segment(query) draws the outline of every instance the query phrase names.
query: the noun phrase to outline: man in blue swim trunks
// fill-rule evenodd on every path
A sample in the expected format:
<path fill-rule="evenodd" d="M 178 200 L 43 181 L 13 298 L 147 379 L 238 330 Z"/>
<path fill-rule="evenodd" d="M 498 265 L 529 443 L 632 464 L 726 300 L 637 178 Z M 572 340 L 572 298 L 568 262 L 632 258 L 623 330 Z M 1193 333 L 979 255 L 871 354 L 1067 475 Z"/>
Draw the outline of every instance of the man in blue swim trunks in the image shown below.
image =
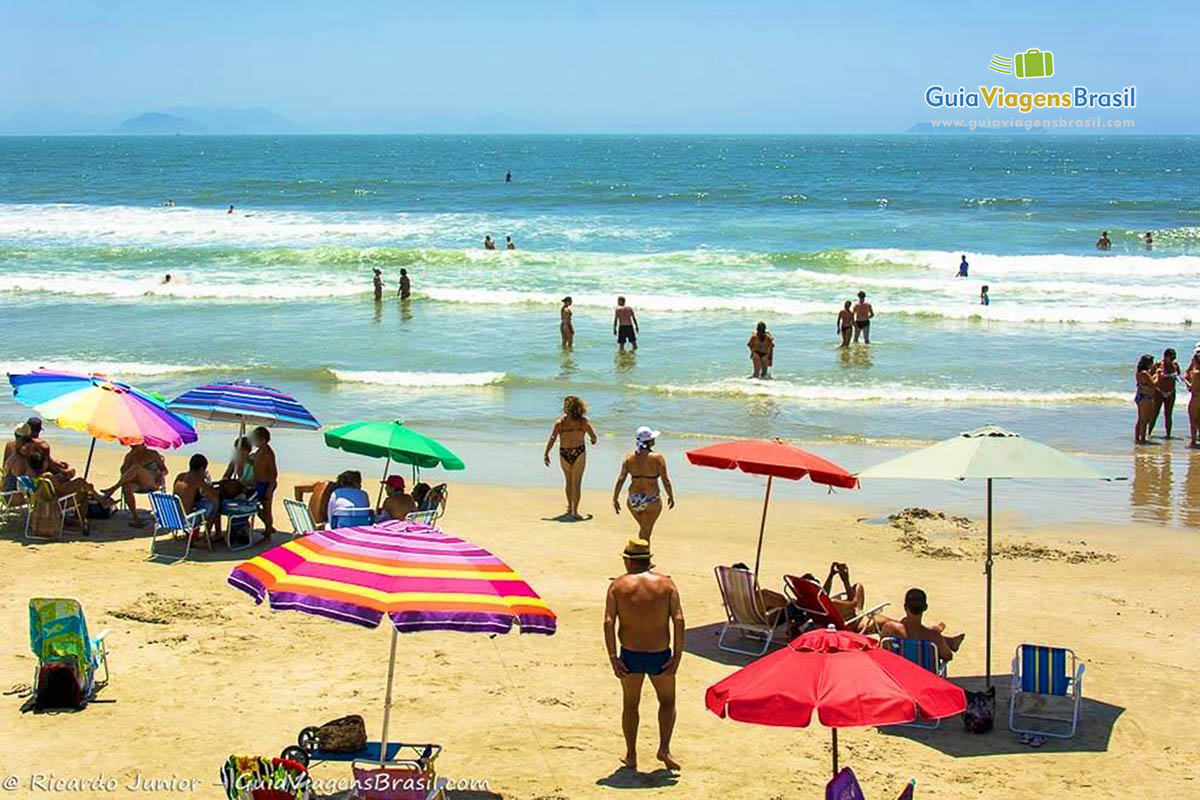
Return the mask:
<path fill-rule="evenodd" d="M 190 456 L 188 471 L 182 473 L 177 476 L 172 488 L 173 493 L 179 497 L 185 514 L 190 514 L 195 511 L 201 511 L 206 526 L 210 535 L 218 521 L 217 512 L 219 505 L 219 495 L 209 479 L 207 458 L 203 454 L 197 453 Z"/>
<path fill-rule="evenodd" d="M 685 628 L 679 593 L 671 578 L 652 571 L 650 544 L 644 539 L 630 539 L 623 553 L 626 573 L 612 581 L 607 594 L 604 627 L 604 637 L 612 669 L 622 683 L 623 697 L 622 727 L 626 744 L 626 754 L 620 761 L 632 770 L 637 768 L 636 742 L 639 723 L 639 704 L 645 676 L 649 677 L 658 699 L 659 746 L 656 757 L 670 770 L 681 768 L 670 753 L 670 742 L 676 717 L 675 676 L 684 646 Z"/>

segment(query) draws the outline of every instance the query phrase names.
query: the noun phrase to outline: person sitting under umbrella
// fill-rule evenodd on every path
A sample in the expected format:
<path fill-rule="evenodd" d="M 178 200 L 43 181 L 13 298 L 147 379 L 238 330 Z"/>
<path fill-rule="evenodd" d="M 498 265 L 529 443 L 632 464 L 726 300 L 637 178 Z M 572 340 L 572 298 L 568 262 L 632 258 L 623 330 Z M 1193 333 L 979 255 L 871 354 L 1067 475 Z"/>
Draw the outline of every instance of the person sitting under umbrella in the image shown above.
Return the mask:
<path fill-rule="evenodd" d="M 132 445 L 122 462 L 120 476 L 112 486 L 101 491 L 103 495 L 110 496 L 119 488 L 122 492 L 122 496 L 131 516 L 130 526 L 137 528 L 144 527 L 145 523 L 138 515 L 135 497 L 136 493 L 147 493 L 164 489 L 166 485 L 167 467 L 162 454 L 146 446 L 143 441 Z"/>
<path fill-rule="evenodd" d="M 35 416 L 28 419 L 26 423 L 30 431 L 30 441 L 42 451 L 48 471 L 66 480 L 70 480 L 75 477 L 76 471 L 66 462 L 55 460 L 51 455 L 49 443 L 42 439 L 43 423 L 42 419 Z"/>
<path fill-rule="evenodd" d="M 928 607 L 926 594 L 921 588 L 911 588 L 906 593 L 904 601 L 905 617 L 901 620 L 893 620 L 877 615 L 882 618 L 879 625 L 881 635 L 930 641 L 934 642 L 942 661 L 949 661 L 958 650 L 964 639 L 965 633 L 950 637 L 945 636 L 945 622 L 931 627 L 924 624 L 922 618 Z"/>
<path fill-rule="evenodd" d="M 179 474 L 176 478 L 173 487 L 173 493 L 179 497 L 185 514 L 190 514 L 195 511 L 201 511 L 208 530 L 211 533 L 215 524 L 219 521 L 218 511 L 220 500 L 218 493 L 210 481 L 208 474 L 208 460 L 203 454 L 198 453 L 191 455 L 187 471 Z"/>
<path fill-rule="evenodd" d="M 390 519 L 397 520 L 403 520 L 410 513 L 417 509 L 417 504 L 412 495 L 405 492 L 405 482 L 402 476 L 396 475 L 390 475 L 384 485 L 386 496 L 381 506 L 376 513 L 376 522 Z"/>
<path fill-rule="evenodd" d="M 256 447 L 252 459 L 256 495 L 260 505 L 259 516 L 264 524 L 264 540 L 269 540 L 274 533 L 272 503 L 278 480 L 278 470 L 275 453 L 269 444 L 270 440 L 270 432 L 266 427 L 258 426 L 252 432 L 252 440 Z"/>
<path fill-rule="evenodd" d="M 361 473 L 352 469 L 339 474 L 337 487 L 331 494 L 327 509 L 328 529 L 371 524 L 373 515 L 371 502 L 368 494 L 363 490 Z"/>
<path fill-rule="evenodd" d="M 242 436 L 237 439 L 232 457 L 223 475 L 223 480 L 237 480 L 247 489 L 252 489 L 254 485 L 254 470 L 252 456 L 252 445 L 248 437 Z"/>

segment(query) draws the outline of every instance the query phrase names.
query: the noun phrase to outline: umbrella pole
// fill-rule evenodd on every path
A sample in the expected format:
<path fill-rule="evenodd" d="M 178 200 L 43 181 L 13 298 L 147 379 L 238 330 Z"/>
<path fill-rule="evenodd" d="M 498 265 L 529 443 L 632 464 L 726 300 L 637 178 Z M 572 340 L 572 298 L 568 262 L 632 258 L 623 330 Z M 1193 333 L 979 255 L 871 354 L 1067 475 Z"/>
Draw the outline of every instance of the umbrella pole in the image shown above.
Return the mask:
<path fill-rule="evenodd" d="M 760 525 L 760 530 L 757 547 L 754 572 L 756 579 L 759 574 L 762 547 L 764 538 L 765 526 L 772 484 L 773 476 L 768 476 Z"/>
<path fill-rule="evenodd" d="M 987 548 L 985 564 L 986 591 L 985 675 L 987 688 L 991 688 L 992 634 L 991 626 L 992 612 L 992 582 L 993 560 L 993 480 L 988 477 L 986 490 L 987 500 Z"/>
<path fill-rule="evenodd" d="M 838 773 L 838 754 L 837 727 L 831 728 L 832 734 L 832 759 L 833 775 L 835 778 Z"/>
<path fill-rule="evenodd" d="M 384 712 L 380 748 L 380 766 L 384 765 L 387 760 L 388 732 L 392 702 L 392 696 L 394 671 L 398 636 L 398 632 L 392 624 L 392 634 Z"/>
<path fill-rule="evenodd" d="M 92 461 L 96 441 L 96 437 L 93 437 L 90 445 L 83 478 L 85 482 L 86 482 L 90 469 L 90 465 Z"/>
<path fill-rule="evenodd" d="M 385 483 L 387 479 L 390 468 L 390 452 L 385 463 L 385 468 L 378 493 L 376 506 L 379 507 L 382 503 L 382 497 Z"/>

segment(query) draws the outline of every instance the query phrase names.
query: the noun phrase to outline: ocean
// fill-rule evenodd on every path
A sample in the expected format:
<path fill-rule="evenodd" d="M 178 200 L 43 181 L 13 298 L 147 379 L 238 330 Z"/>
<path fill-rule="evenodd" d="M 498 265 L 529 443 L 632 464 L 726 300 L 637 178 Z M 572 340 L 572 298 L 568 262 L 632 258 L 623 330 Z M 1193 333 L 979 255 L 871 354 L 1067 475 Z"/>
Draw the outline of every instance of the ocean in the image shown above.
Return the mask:
<path fill-rule="evenodd" d="M 1157 520 L 1192 524 L 1192 480 L 1163 478 L 1190 469 L 1185 396 L 1175 415 L 1177 441 L 1133 451 L 1133 369 L 1139 354 L 1175 347 L 1185 362 L 1199 338 L 1200 137 L 916 136 L 528 136 L 0 137 L 0 362 L 9 373 L 41 365 L 106 372 L 168 396 L 215 378 L 253 379 L 292 392 L 328 425 L 361 418 L 398 418 L 449 441 L 486 446 L 488 463 L 510 445 L 523 455 L 495 471 L 534 470 L 548 483 L 539 451 L 564 394 L 581 395 L 615 457 L 639 424 L 657 426 L 677 449 L 713 437 L 783 437 L 862 466 L 899 451 L 990 422 L 1101 461 L 1134 480 L 1113 504 Z M 877 312 L 870 346 L 839 350 L 835 312 L 862 289 Z M 777 338 L 774 380 L 751 381 L 746 338 L 762 319 Z M 641 322 L 640 351 L 620 356 L 610 333 L 616 295 L 627 295 Z M 575 298 L 576 348 L 567 354 L 559 348 L 558 303 L 565 294 Z M 517 251 L 484 251 L 483 236 L 515 238 Z M 2 398 L 0 425 L 21 420 L 29 411 Z M 380 305 L 372 300 L 371 268 L 381 268 L 388 288 Z M 401 267 L 413 278 L 411 303 L 394 297 Z M 586 485 L 605 487 L 614 476 L 591 470 Z M 1113 239 L 1111 253 L 1093 247 L 1102 229 Z M 963 254 L 971 264 L 969 279 L 954 278 Z M 991 306 L 978 305 L 982 284 L 990 286 Z"/>

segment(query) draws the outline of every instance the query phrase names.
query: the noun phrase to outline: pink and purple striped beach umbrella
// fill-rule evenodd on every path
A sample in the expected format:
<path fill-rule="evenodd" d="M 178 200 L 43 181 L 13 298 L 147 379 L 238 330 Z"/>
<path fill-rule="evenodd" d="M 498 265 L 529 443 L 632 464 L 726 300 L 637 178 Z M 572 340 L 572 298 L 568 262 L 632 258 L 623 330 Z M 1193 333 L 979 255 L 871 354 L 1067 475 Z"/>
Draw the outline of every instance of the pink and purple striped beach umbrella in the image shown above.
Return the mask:
<path fill-rule="evenodd" d="M 256 556 L 233 570 L 227 582 L 260 602 L 267 598 L 273 610 L 292 610 L 374 628 L 387 616 L 393 628 L 381 752 L 387 752 L 387 734 L 398 632 L 449 631 L 493 634 L 508 633 L 516 623 L 522 633 L 554 634 L 557 616 L 515 571 L 488 550 L 428 526 L 397 520 L 376 525 L 310 532 Z"/>

